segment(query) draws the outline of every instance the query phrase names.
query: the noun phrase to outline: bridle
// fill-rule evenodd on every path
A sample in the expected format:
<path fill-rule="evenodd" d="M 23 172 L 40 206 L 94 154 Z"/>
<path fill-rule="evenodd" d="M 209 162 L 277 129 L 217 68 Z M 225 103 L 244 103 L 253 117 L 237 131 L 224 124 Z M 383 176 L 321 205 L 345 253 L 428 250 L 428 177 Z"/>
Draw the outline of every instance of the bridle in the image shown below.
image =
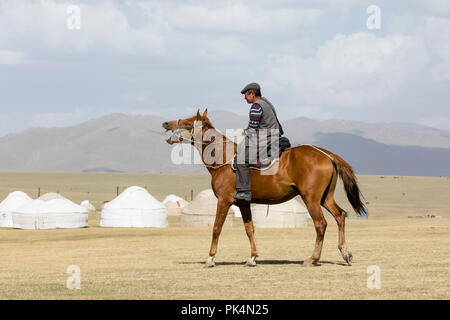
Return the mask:
<path fill-rule="evenodd" d="M 180 141 L 184 140 L 184 139 L 181 135 L 184 131 L 189 131 L 190 136 L 189 141 L 191 145 L 196 146 L 194 145 L 199 145 L 203 147 L 204 145 L 208 145 L 223 144 L 223 141 L 217 142 L 205 142 L 202 138 L 200 142 L 195 141 L 195 133 L 196 135 L 195 129 L 202 128 L 201 121 L 195 120 L 193 125 L 188 127 L 180 128 L 180 125 L 181 119 L 177 119 L 177 128 L 172 135 Z M 228 161 L 222 164 L 216 166 L 212 165 L 202 164 L 206 167 L 216 169 L 231 163 L 233 161 L 233 157 Z M 225 143 L 233 142 L 226 139 Z M 200 122 L 200 125 L 196 125 L 197 122 Z"/>
<path fill-rule="evenodd" d="M 189 141 L 193 146 L 196 142 L 195 139 L 193 139 L 195 133 L 195 129 L 197 128 L 201 128 L 203 126 L 196 126 L 195 123 L 197 121 L 194 121 L 194 124 L 195 125 L 182 128 L 180 128 L 180 125 L 181 119 L 178 119 L 177 122 L 177 129 L 173 131 L 173 132 L 172 136 L 176 138 L 180 141 L 182 141 L 184 138 L 181 137 L 181 133 L 186 132 L 184 131 L 189 131 L 190 137 Z"/>
<path fill-rule="evenodd" d="M 197 121 L 197 120 L 194 121 L 194 125 L 182 128 L 179 127 L 179 126 L 181 119 L 177 120 L 177 128 L 174 132 L 172 136 L 175 136 L 178 140 L 180 137 L 183 139 L 180 134 L 185 131 L 189 131 L 190 136 L 189 141 L 191 145 L 195 145 L 195 144 L 203 146 L 204 145 L 210 145 L 221 144 L 224 142 L 207 142 L 203 141 L 203 139 L 199 142 L 195 141 L 195 138 L 194 138 L 196 134 L 195 129 L 202 128 L 201 121 Z M 200 122 L 200 125 L 196 125 L 196 122 Z M 228 141 L 231 142 L 233 141 Z"/>

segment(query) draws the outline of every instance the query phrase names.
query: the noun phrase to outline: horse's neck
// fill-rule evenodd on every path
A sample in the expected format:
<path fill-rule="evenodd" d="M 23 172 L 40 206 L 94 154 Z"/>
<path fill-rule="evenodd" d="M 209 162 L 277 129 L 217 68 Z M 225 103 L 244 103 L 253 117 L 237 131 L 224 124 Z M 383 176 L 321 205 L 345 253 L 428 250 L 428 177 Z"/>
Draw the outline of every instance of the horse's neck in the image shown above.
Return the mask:
<path fill-rule="evenodd" d="M 222 133 L 218 130 L 214 128 L 210 128 L 210 130 L 213 130 L 216 134 L 215 136 L 217 140 L 217 136 L 220 136 L 219 140 L 220 138 L 223 141 L 222 148 L 227 145 L 232 144 L 234 144 L 234 148 L 236 151 L 237 144 L 232 141 L 229 139 Z"/>
<path fill-rule="evenodd" d="M 224 163 L 228 163 L 232 158 L 236 152 L 237 148 L 237 145 L 218 130 L 212 127 L 207 130 L 213 130 L 215 139 L 211 143 L 203 144 L 203 136 L 200 144 L 195 144 L 196 149 L 199 151 L 202 160 L 205 165 L 210 170 L 209 166 L 220 165 Z M 215 163 L 217 162 L 210 163 L 206 163 L 204 157 L 204 153 L 208 154 L 210 152 L 205 152 L 205 148 L 206 150 L 210 144 L 215 144 L 214 146 L 215 152 L 219 152 L 224 155 L 222 158 L 223 163 Z M 227 146 L 231 146 L 229 145 L 233 144 L 233 152 L 228 151 Z M 222 143 L 218 143 L 218 141 L 222 141 Z"/>

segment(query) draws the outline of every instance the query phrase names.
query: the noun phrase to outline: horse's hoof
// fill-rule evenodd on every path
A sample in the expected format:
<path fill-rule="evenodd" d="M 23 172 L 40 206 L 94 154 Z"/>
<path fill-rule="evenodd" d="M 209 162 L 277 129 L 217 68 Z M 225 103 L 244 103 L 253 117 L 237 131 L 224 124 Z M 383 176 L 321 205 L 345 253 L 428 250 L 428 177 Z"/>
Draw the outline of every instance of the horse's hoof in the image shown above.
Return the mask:
<path fill-rule="evenodd" d="M 204 264 L 203 268 L 210 268 L 215 267 L 215 263 L 208 263 L 208 262 Z"/>
<path fill-rule="evenodd" d="M 254 267 L 258 264 L 255 263 L 257 262 L 252 259 L 250 259 L 248 260 L 247 261 L 245 265 L 249 267 Z"/>
<path fill-rule="evenodd" d="M 352 263 L 353 258 L 351 253 L 346 253 L 348 254 L 345 254 L 343 258 L 344 258 L 344 259 L 348 264 L 349 265 L 351 266 L 351 261 Z"/>
<path fill-rule="evenodd" d="M 312 267 L 317 266 L 317 261 L 311 260 L 313 259 L 307 259 L 309 260 L 305 260 L 302 265 L 304 267 Z"/>
<path fill-rule="evenodd" d="M 204 268 L 211 268 L 215 266 L 214 257 L 215 256 L 210 256 L 207 260 L 204 266 Z"/>

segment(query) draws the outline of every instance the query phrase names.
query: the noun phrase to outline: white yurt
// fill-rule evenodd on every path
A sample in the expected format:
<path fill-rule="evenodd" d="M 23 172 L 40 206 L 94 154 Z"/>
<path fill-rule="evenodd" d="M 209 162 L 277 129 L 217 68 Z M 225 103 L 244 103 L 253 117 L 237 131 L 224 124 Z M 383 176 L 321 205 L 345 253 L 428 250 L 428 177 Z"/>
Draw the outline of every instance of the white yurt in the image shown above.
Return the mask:
<path fill-rule="evenodd" d="M 90 213 L 94 213 L 96 212 L 96 208 L 88 201 L 90 200 L 85 200 L 81 202 L 80 206 L 81 206 L 87 210 L 89 214 Z"/>
<path fill-rule="evenodd" d="M 14 210 L 12 215 L 14 228 L 25 229 L 44 229 L 67 228 L 82 228 L 88 226 L 88 214 L 87 210 L 80 206 L 65 198 L 58 198 L 45 201 L 40 199 L 30 201 L 18 208 Z"/>
<path fill-rule="evenodd" d="M 217 206 L 217 199 L 214 194 L 212 189 L 208 189 L 202 191 L 187 205 L 183 208 L 181 213 L 180 220 L 180 227 L 194 227 L 213 226 L 215 221 Z M 224 226 L 232 226 L 234 222 L 234 212 L 230 209 L 224 224 Z"/>
<path fill-rule="evenodd" d="M 7 196 L 0 204 L 0 227 L 7 227 L 12 228 L 13 226 L 12 213 L 14 210 L 30 201 L 34 200 L 25 193 L 20 191 L 14 191 Z"/>
<path fill-rule="evenodd" d="M 46 201 L 54 199 L 64 199 L 64 197 L 58 193 L 50 192 L 39 197 L 38 199 L 45 201 Z"/>
<path fill-rule="evenodd" d="M 258 204 L 251 204 L 252 217 L 255 228 L 299 228 L 307 226 L 308 213 L 305 207 L 295 198 L 283 203 L 274 205 Z"/>
<path fill-rule="evenodd" d="M 99 210 L 100 212 L 103 211 L 104 208 L 107 203 L 111 201 L 105 201 L 100 205 Z"/>
<path fill-rule="evenodd" d="M 162 203 L 157 200 L 145 189 L 137 186 L 126 188 L 121 194 L 111 201 L 105 204 L 102 211 L 100 225 L 102 227 L 168 227 L 168 210 Z"/>
<path fill-rule="evenodd" d="M 181 213 L 181 209 L 186 206 L 189 202 L 183 199 L 182 198 L 172 194 L 169 195 L 161 202 L 165 205 L 168 210 L 168 214 L 171 215 L 177 215 Z"/>

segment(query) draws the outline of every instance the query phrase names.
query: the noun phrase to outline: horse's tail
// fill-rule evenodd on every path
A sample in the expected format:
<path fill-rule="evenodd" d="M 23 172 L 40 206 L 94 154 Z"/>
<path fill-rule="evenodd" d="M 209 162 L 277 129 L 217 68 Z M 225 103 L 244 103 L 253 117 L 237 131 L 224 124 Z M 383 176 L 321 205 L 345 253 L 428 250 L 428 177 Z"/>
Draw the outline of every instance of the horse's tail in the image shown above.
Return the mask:
<path fill-rule="evenodd" d="M 349 163 L 339 156 L 329 151 L 322 148 L 318 148 L 333 158 L 337 168 L 338 173 L 343 181 L 345 191 L 348 199 L 353 208 L 359 217 L 367 218 L 368 214 L 368 211 L 361 200 L 362 193 L 360 191 L 355 174 L 352 168 Z"/>
<path fill-rule="evenodd" d="M 368 213 L 367 209 L 362 202 L 360 197 L 362 194 L 359 188 L 355 174 L 352 168 L 349 163 L 342 158 L 334 154 L 333 153 L 333 157 L 336 163 L 338 172 L 343 182 L 345 191 L 348 199 L 353 208 L 359 217 L 367 217 Z"/>

